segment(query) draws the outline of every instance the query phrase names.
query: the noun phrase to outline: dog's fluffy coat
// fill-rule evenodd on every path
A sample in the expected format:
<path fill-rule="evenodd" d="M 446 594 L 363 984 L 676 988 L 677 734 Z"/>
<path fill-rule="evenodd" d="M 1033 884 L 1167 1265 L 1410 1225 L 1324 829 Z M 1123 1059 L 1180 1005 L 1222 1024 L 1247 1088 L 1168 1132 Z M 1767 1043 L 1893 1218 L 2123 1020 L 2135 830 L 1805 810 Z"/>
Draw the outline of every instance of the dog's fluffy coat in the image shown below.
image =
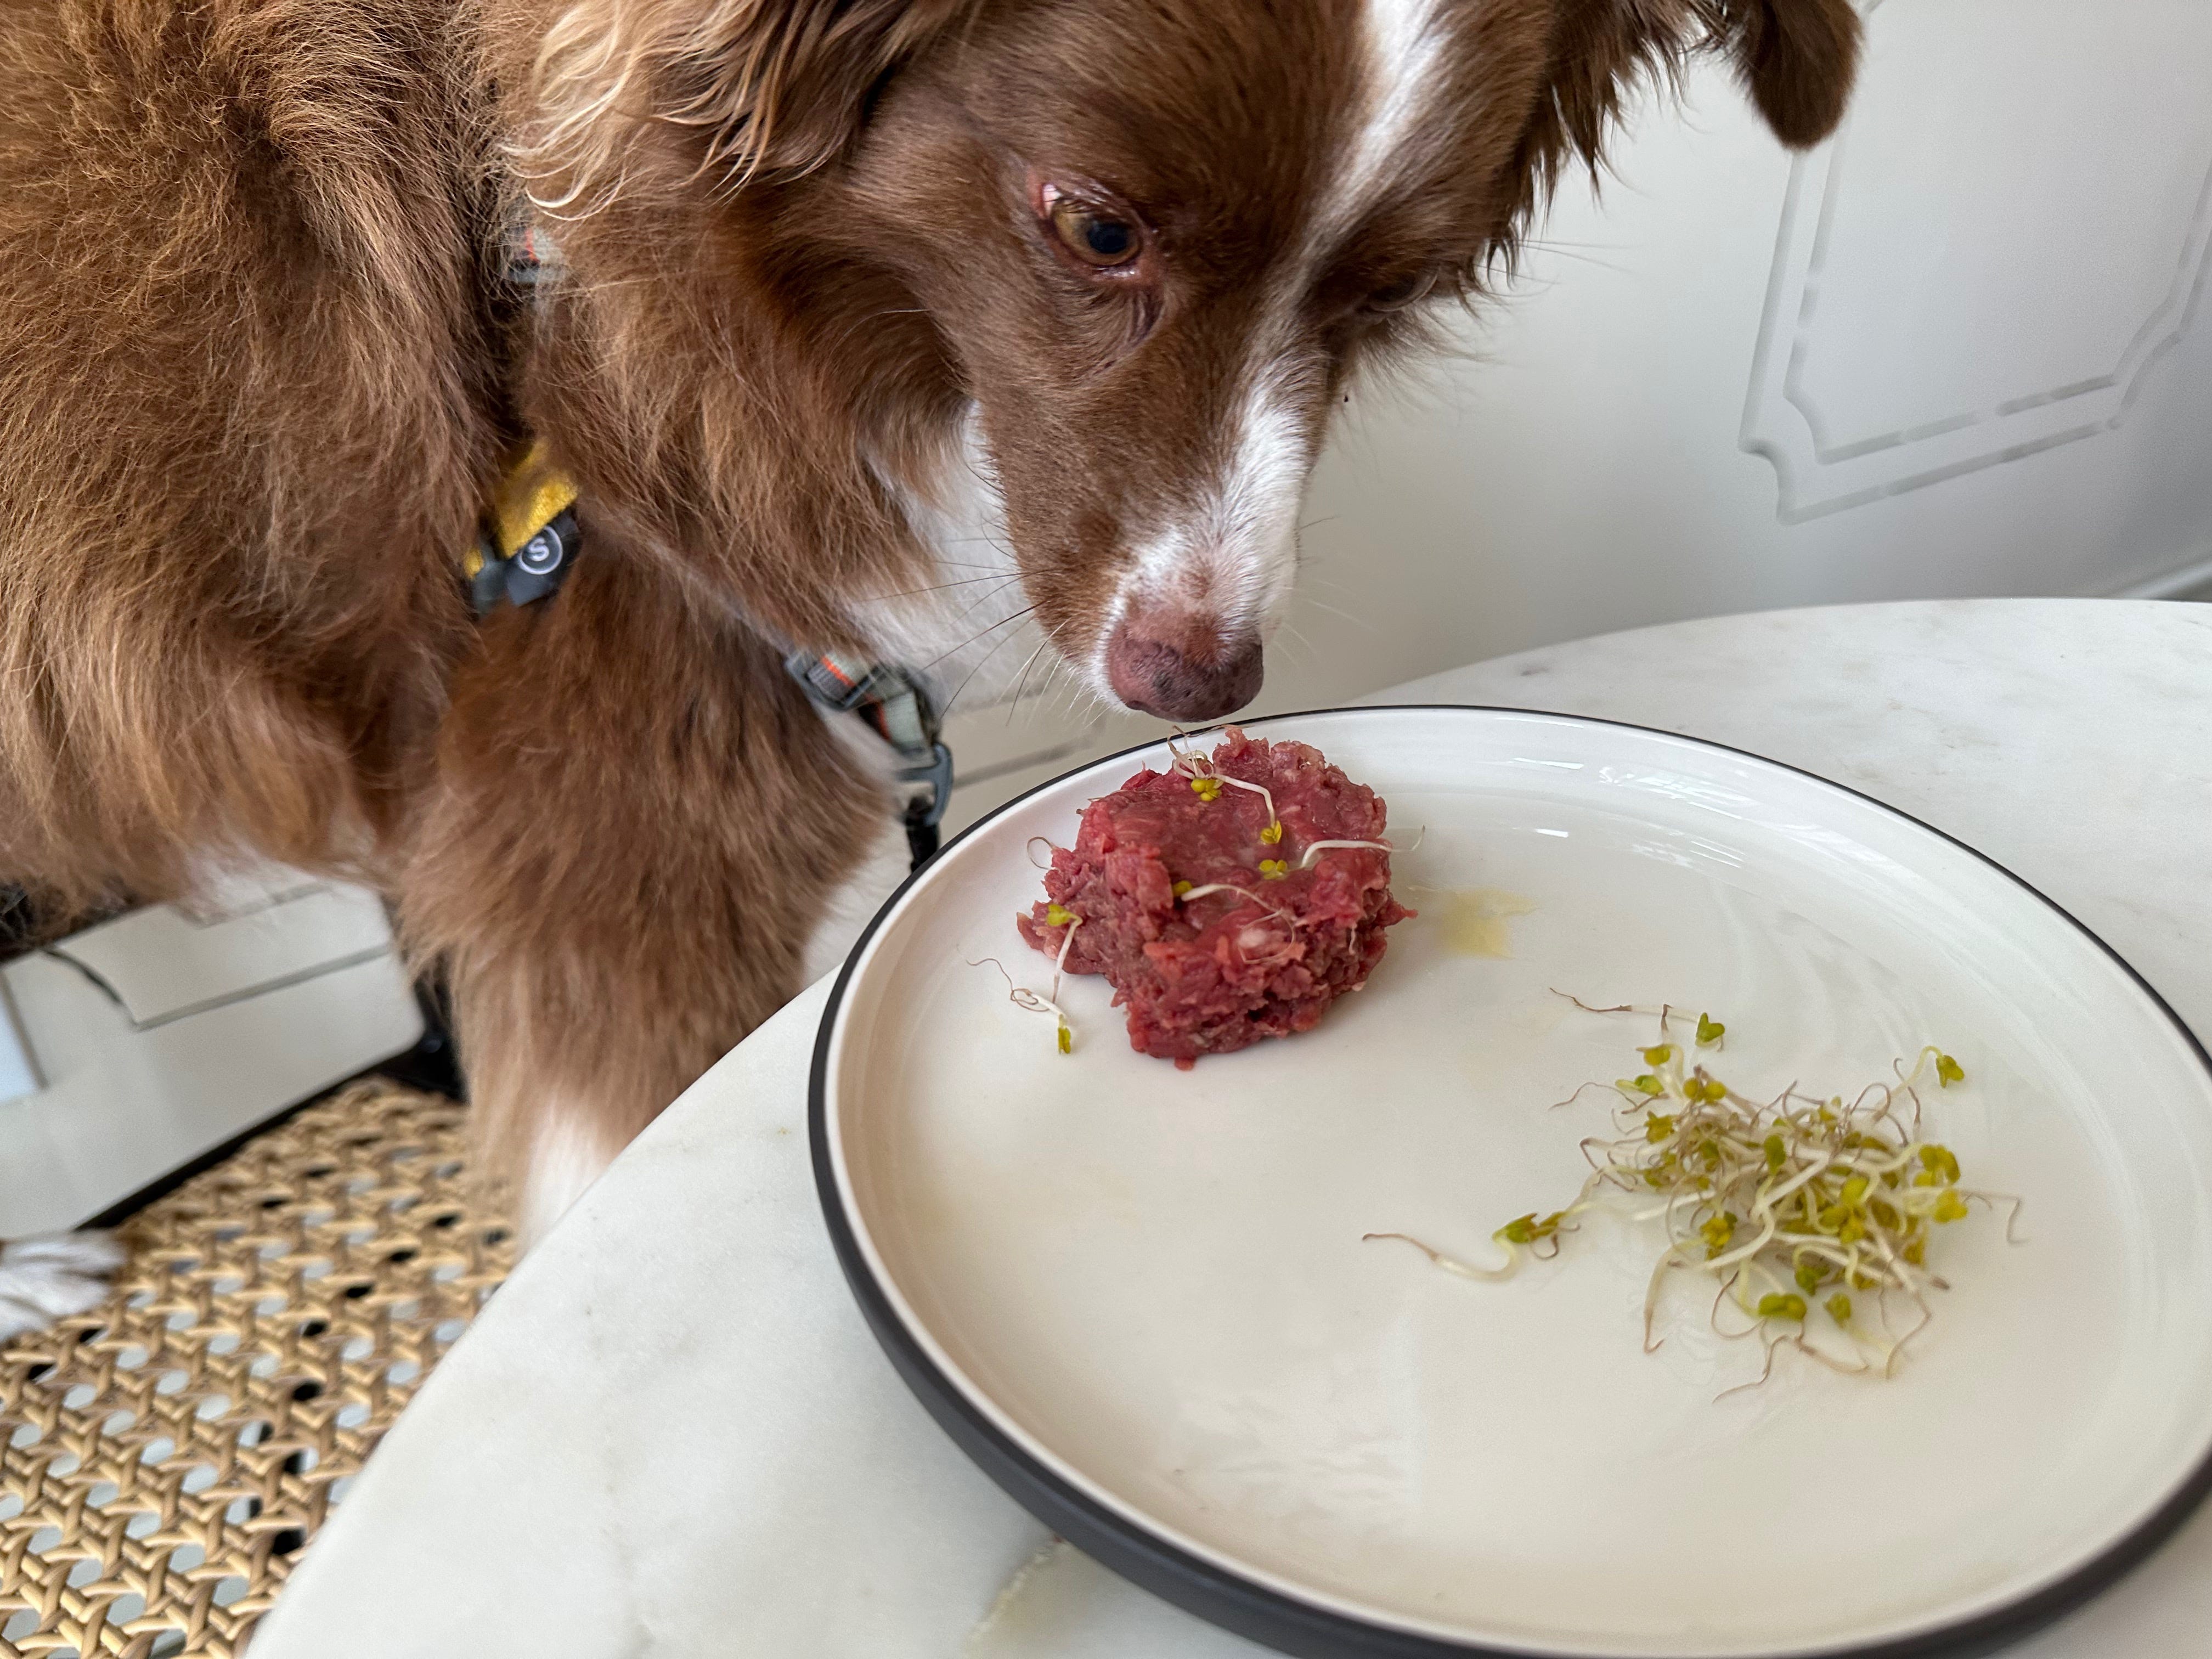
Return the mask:
<path fill-rule="evenodd" d="M 797 986 L 808 935 L 889 824 L 881 788 L 780 671 L 789 646 L 870 650 L 886 598 L 949 580 L 925 507 L 964 445 L 981 454 L 1036 628 L 1097 686 L 1104 641 L 1133 601 L 1162 592 L 1257 641 L 1287 592 L 1296 496 L 1346 376 L 1372 353 L 1419 338 L 1407 295 L 1476 292 L 1561 167 L 1591 161 L 1628 88 L 1705 46 L 1726 52 L 1780 137 L 1809 143 L 1838 118 L 1857 39 L 1845 0 L 20 0 L 0 23 L 0 874 L 30 884 L 51 911 L 179 893 L 198 860 L 242 852 L 370 878 L 395 896 L 410 951 L 449 981 L 481 1130 L 509 1172 L 548 1146 L 586 1175 Z M 501 459 L 524 433 L 541 435 L 581 483 L 585 554 L 556 599 L 472 622 L 454 571 Z M 1039 180 L 1067 176 L 1139 204 L 1158 262 L 1118 291 L 1055 258 L 1035 213 Z M 532 297 L 502 281 L 507 236 L 526 214 L 557 240 L 562 268 Z"/>

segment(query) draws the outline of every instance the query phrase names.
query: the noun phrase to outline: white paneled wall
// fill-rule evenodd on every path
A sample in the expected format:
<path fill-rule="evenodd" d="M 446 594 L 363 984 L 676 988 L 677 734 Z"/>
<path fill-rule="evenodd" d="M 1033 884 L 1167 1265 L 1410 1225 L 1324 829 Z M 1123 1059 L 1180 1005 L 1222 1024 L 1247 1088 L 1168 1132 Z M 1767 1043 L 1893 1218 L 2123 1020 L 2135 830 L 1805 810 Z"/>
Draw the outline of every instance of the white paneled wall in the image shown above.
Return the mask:
<path fill-rule="evenodd" d="M 1619 146 L 1601 201 L 1571 187 L 1535 237 L 1514 295 L 1462 328 L 1462 352 L 1407 385 L 1363 388 L 1313 481 L 1300 595 L 1290 629 L 1271 652 L 1262 711 L 1330 704 L 1414 675 L 1559 639 L 1726 611 L 1900 597 L 2177 591 L 2212 574 L 2212 332 L 2204 292 L 2212 218 L 2212 6 L 2203 0 L 1875 0 L 1863 82 L 1844 131 L 1821 149 L 1796 159 L 1775 143 L 1719 70 L 1694 74 L 1681 107 L 1647 107 Z M 957 714 L 951 733 L 964 775 L 995 772 L 955 795 L 962 821 L 1037 779 L 1160 729 L 1155 722 L 1072 708 L 1066 691 L 1030 706 Z"/>
<path fill-rule="evenodd" d="M 0 1237 L 74 1226 L 296 1102 L 416 1042 L 423 1020 L 375 894 L 271 867 L 219 876 L 191 909 L 163 905 L 133 911 L 0 967 Z"/>

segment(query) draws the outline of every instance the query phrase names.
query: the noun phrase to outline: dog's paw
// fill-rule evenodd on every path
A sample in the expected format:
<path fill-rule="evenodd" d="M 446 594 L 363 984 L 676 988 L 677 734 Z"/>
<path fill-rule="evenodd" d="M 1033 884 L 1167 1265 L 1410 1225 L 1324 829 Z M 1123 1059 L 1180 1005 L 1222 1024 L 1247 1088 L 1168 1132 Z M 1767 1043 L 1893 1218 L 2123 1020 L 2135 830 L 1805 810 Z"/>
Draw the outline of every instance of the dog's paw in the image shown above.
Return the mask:
<path fill-rule="evenodd" d="M 108 1293 L 107 1278 L 125 1261 L 125 1253 L 112 1235 L 96 1231 L 28 1237 L 0 1245 L 0 1342 L 44 1328 L 56 1320 L 82 1312 L 98 1304 Z"/>

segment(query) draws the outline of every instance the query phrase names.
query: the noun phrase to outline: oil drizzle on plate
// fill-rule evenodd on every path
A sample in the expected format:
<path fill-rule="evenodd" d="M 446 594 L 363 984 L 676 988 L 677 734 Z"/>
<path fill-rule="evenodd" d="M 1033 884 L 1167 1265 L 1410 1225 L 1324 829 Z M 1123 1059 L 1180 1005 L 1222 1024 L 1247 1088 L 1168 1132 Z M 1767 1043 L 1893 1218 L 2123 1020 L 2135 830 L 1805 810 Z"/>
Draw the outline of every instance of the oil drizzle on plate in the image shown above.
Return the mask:
<path fill-rule="evenodd" d="M 1510 920 L 1534 913 L 1540 906 L 1527 896 L 1500 888 L 1481 887 L 1452 890 L 1447 895 L 1442 921 L 1445 946 L 1455 955 L 1501 959 L 1512 957 Z"/>

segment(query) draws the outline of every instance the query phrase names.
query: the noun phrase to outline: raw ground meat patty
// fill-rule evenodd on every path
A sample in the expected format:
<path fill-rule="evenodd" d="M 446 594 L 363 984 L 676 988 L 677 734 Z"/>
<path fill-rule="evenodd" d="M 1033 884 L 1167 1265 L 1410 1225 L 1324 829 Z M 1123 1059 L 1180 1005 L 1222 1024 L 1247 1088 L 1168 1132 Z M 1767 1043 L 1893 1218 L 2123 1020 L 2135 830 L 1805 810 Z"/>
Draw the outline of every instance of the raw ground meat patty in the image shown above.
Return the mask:
<path fill-rule="evenodd" d="M 1132 1047 L 1188 1068 L 1198 1057 L 1310 1029 L 1337 996 L 1361 988 L 1386 951 L 1385 928 L 1413 915 L 1390 896 L 1389 852 L 1377 848 L 1326 848 L 1300 868 L 1315 842 L 1382 840 L 1386 826 L 1386 804 L 1304 744 L 1251 738 L 1232 726 L 1209 759 L 1193 757 L 1195 769 L 1212 777 L 1145 769 L 1084 810 L 1073 848 L 1054 849 L 1044 884 L 1048 898 L 1017 921 L 1024 939 L 1047 956 L 1058 956 L 1068 925 L 1076 927 L 1065 966 L 1072 973 L 1104 975 L 1126 1008 Z M 1269 790 L 1281 829 L 1274 840 L 1264 798 L 1222 781 L 1238 778 Z M 1222 884 L 1241 890 L 1177 894 Z M 1054 926 L 1055 910 L 1080 920 Z"/>

